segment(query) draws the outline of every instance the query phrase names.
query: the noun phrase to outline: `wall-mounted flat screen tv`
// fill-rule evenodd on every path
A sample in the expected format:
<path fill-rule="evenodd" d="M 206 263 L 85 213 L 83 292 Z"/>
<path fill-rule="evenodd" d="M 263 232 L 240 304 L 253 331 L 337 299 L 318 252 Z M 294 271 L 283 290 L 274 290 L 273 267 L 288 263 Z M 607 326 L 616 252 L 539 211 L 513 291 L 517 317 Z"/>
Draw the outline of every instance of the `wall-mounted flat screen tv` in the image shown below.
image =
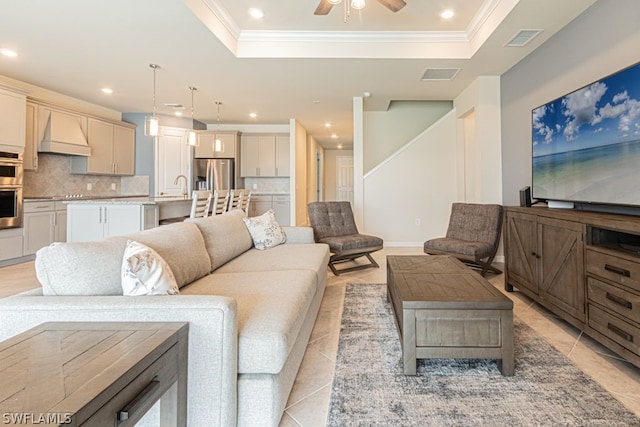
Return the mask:
<path fill-rule="evenodd" d="M 532 124 L 533 162 L 532 197 L 536 199 L 612 205 L 640 205 L 640 62 L 532 110 Z"/>

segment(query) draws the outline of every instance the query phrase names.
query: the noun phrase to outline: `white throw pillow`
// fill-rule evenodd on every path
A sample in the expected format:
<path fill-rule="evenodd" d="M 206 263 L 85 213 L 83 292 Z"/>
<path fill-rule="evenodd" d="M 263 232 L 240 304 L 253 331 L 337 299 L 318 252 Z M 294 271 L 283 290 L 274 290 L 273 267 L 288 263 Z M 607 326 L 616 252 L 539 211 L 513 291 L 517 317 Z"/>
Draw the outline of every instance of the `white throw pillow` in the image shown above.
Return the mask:
<path fill-rule="evenodd" d="M 285 242 L 286 240 L 286 235 L 275 219 L 274 211 L 271 209 L 258 217 L 242 218 L 252 238 L 255 248 L 261 250 L 269 249 Z"/>
<path fill-rule="evenodd" d="M 139 242 L 128 240 L 123 258 L 121 276 L 121 283 L 124 296 L 163 295 L 179 295 L 179 290 L 176 280 L 170 268 L 163 258 L 153 249 Z"/>

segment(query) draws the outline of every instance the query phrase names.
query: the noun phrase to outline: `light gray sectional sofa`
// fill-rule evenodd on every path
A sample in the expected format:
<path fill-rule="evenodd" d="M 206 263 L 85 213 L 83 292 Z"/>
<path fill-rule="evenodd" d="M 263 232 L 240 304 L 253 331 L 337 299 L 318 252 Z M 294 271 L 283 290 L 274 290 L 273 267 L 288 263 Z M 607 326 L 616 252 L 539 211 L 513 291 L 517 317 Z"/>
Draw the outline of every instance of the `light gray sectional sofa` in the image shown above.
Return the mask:
<path fill-rule="evenodd" d="M 314 243 L 312 229 L 304 227 L 284 227 L 287 239 L 285 244 L 261 251 L 255 249 L 240 212 L 236 211 L 228 214 L 192 220 L 96 242 L 54 244 L 39 251 L 36 258 L 36 271 L 43 288 L 0 300 L 0 339 L 5 339 L 47 321 L 189 321 L 188 426 L 249 426 L 278 425 L 313 328 L 326 285 L 329 254 L 328 246 Z M 152 247 L 169 265 L 180 288 L 180 296 L 123 296 L 120 280 L 122 258 L 128 238 Z"/>

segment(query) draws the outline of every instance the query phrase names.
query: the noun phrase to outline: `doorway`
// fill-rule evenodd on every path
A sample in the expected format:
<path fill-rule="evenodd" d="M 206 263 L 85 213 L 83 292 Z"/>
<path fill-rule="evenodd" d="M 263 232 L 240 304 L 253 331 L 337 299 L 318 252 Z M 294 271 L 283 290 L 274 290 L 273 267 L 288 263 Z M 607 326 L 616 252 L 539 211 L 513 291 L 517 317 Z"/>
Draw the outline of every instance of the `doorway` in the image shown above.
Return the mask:
<path fill-rule="evenodd" d="M 354 201 L 354 173 L 353 156 L 336 156 L 336 185 L 337 183 L 336 192 L 336 199 L 339 201 L 349 201 L 353 207 Z"/>

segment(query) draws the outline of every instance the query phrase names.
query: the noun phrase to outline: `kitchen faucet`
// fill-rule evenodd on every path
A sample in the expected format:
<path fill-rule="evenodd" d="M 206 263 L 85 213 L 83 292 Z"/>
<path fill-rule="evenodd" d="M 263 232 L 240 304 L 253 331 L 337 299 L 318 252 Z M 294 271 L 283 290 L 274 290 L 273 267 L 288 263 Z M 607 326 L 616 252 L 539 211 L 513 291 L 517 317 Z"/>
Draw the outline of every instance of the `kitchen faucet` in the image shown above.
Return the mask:
<path fill-rule="evenodd" d="M 180 178 L 183 178 L 184 180 L 183 195 L 185 199 L 186 199 L 188 195 L 187 190 L 188 183 L 188 179 L 185 175 L 181 174 L 177 176 L 174 182 L 174 185 L 178 185 Z"/>

